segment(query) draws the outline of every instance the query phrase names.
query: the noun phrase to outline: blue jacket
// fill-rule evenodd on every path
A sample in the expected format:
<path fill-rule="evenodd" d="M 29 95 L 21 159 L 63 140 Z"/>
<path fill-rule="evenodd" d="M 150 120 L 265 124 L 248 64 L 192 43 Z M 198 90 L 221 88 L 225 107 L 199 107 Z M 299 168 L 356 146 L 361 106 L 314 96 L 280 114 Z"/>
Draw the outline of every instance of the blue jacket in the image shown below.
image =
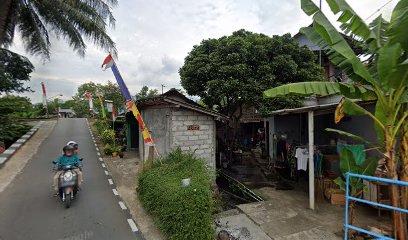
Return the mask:
<path fill-rule="evenodd" d="M 63 155 L 61 155 L 55 164 L 54 167 L 58 169 L 64 167 L 68 165 L 75 166 L 79 166 L 81 165 L 81 161 L 80 163 L 78 155 L 72 154 L 74 155 L 69 156 Z"/>

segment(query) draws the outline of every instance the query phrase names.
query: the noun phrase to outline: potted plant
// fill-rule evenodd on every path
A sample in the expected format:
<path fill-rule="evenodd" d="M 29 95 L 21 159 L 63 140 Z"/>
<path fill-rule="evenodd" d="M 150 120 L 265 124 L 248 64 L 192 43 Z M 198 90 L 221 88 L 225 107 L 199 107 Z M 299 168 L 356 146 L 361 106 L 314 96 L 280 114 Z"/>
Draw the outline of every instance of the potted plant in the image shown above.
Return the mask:
<path fill-rule="evenodd" d="M 119 146 L 115 146 L 113 147 L 112 148 L 112 156 L 115 157 L 119 154 L 117 153 L 120 153 L 121 147 Z"/>

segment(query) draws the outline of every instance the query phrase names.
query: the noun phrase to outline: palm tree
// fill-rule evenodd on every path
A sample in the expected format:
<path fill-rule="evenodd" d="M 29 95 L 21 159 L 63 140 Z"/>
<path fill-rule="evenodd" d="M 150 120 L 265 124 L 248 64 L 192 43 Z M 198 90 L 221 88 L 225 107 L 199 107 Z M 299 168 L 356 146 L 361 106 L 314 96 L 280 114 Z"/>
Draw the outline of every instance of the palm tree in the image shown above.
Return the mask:
<path fill-rule="evenodd" d="M 379 150 L 386 161 L 388 178 L 396 180 L 408 181 L 408 28 L 408 0 L 400 0 L 394 8 L 389 22 L 379 16 L 368 26 L 348 4 L 345 0 L 326 0 L 334 14 L 340 13 L 338 20 L 341 24 L 340 28 L 347 34 L 352 35 L 354 39 L 366 51 L 368 58 L 363 62 L 353 51 L 349 44 L 314 3 L 310 0 L 301 0 L 302 9 L 308 15 L 313 17 L 313 26 L 302 28 L 301 31 L 312 41 L 323 49 L 329 49 L 327 53 L 331 61 L 342 69 L 353 81 L 352 83 L 320 82 L 305 82 L 288 84 L 264 91 L 264 97 L 268 98 L 292 94 L 324 96 L 338 94 L 346 96 L 338 106 L 336 120 L 340 120 L 344 114 L 357 115 L 368 115 L 374 122 L 378 140 Z M 398 211 L 393 211 L 393 223 L 394 236 L 398 239 L 407 239 L 406 219 Z M 396 207 L 408 207 L 408 192 L 393 184 L 390 188 L 391 196 L 391 204 Z M 373 114 L 355 103 L 352 99 L 372 100 L 376 101 L 376 108 Z M 361 137 L 337 130 L 338 133 L 364 141 Z"/>
<path fill-rule="evenodd" d="M 106 34 L 107 26 L 114 27 L 115 19 L 112 14 L 111 8 L 117 5 L 117 0 L 0 0 L 0 47 L 8 48 L 12 44 L 16 30 L 20 32 L 26 51 L 34 55 L 39 55 L 47 59 L 50 57 L 50 32 L 53 32 L 57 38 L 61 37 L 65 39 L 69 44 L 80 56 L 84 56 L 86 49 L 84 37 L 101 48 L 116 53 L 115 42 Z"/>

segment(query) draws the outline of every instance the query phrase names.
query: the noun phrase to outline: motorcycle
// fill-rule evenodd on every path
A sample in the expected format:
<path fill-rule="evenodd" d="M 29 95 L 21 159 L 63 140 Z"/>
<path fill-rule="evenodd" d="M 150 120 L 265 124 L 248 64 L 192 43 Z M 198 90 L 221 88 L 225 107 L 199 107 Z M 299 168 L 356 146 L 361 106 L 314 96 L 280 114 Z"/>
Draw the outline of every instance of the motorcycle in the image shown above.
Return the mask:
<path fill-rule="evenodd" d="M 74 166 L 68 165 L 59 170 L 63 170 L 63 171 L 59 177 L 58 186 L 60 199 L 64 202 L 66 208 L 70 208 L 71 204 L 75 197 L 78 192 L 78 177 L 76 173 L 72 170 L 78 168 L 78 166 Z M 53 161 L 53 165 L 57 162 Z M 83 158 L 79 160 L 82 162 Z"/>

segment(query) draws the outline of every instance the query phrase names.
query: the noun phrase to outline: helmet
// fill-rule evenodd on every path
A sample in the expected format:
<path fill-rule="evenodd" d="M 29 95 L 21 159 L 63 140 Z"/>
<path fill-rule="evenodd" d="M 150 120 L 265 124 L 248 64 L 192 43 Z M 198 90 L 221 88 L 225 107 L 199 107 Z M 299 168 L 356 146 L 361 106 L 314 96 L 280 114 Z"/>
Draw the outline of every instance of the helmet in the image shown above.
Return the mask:
<path fill-rule="evenodd" d="M 70 141 L 67 143 L 67 147 L 69 145 L 73 147 L 74 149 L 78 149 L 78 144 L 74 141 Z"/>
<path fill-rule="evenodd" d="M 74 147 L 70 145 L 67 145 L 63 147 L 63 151 L 66 152 L 64 151 L 72 150 L 70 151 L 74 150 Z"/>

